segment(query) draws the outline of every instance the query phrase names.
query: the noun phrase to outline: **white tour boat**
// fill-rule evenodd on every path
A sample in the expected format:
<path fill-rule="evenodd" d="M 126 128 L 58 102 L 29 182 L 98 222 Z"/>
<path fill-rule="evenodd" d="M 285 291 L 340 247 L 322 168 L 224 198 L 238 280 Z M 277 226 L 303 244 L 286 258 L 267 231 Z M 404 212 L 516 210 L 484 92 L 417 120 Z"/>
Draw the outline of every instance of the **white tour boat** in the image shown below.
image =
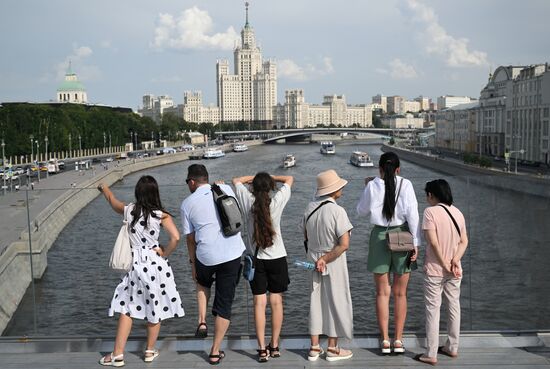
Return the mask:
<path fill-rule="evenodd" d="M 320 150 L 321 154 L 324 154 L 331 155 L 335 154 L 335 145 L 330 141 L 322 141 L 321 144 Z"/>
<path fill-rule="evenodd" d="M 360 167 L 372 167 L 374 166 L 372 161 L 368 153 L 360 151 L 354 151 L 351 156 L 350 159 L 350 163 L 355 166 Z"/>
<path fill-rule="evenodd" d="M 294 167 L 296 164 L 296 160 L 293 154 L 287 154 L 284 159 L 283 162 L 283 168 L 287 168 Z"/>
<path fill-rule="evenodd" d="M 235 145 L 234 143 L 233 150 L 235 152 L 243 152 L 248 150 L 248 148 L 246 144 L 242 143 L 236 143 Z"/>
<path fill-rule="evenodd" d="M 225 154 L 221 149 L 213 148 L 207 148 L 203 155 L 204 160 L 205 159 L 213 159 L 223 157 L 225 156 Z"/>

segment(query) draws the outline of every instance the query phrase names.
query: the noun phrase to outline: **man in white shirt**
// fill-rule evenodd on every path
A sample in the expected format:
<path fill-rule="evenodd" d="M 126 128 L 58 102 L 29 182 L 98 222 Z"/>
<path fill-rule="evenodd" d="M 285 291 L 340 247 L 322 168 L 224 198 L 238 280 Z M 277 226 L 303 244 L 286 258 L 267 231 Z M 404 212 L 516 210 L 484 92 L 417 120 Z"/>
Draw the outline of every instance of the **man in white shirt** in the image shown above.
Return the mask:
<path fill-rule="evenodd" d="M 197 295 L 199 315 L 199 324 L 195 335 L 202 338 L 207 336 L 206 311 L 212 285 L 215 281 L 215 295 L 212 310 L 215 320 L 214 338 L 209 358 L 210 364 L 217 364 L 224 358 L 224 352 L 220 350 L 221 343 L 230 324 L 231 310 L 235 289 L 239 276 L 240 260 L 245 247 L 240 234 L 228 237 L 223 234 L 214 201 L 206 167 L 200 164 L 189 165 L 186 182 L 192 194 L 181 203 L 181 212 L 183 231 L 186 235 L 186 239 L 192 271 L 192 275 L 197 284 Z M 234 196 L 234 192 L 229 185 L 220 184 L 221 189 L 229 195 Z"/>

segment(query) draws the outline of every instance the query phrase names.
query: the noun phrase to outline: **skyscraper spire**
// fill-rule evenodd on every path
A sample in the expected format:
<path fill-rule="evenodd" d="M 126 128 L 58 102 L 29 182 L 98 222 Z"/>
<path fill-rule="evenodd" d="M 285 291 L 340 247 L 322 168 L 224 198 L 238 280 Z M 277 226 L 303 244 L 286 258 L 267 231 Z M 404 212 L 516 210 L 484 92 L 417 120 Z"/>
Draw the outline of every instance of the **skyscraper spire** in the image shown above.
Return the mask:
<path fill-rule="evenodd" d="M 249 3 L 247 2 L 245 2 L 245 8 L 246 18 L 245 27 L 248 27 L 249 26 L 248 17 L 248 11 Z"/>

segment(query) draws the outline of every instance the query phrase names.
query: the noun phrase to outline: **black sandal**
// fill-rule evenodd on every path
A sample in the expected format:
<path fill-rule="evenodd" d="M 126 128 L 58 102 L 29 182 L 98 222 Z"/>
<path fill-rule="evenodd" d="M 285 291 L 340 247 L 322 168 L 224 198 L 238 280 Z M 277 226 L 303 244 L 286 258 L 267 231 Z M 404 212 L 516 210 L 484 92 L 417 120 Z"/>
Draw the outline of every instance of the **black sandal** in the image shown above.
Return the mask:
<path fill-rule="evenodd" d="M 266 348 L 269 352 L 271 357 L 274 358 L 278 358 L 282 355 L 280 355 L 280 350 L 278 346 L 276 347 L 272 347 L 270 342 L 270 344 L 268 344 Z"/>
<path fill-rule="evenodd" d="M 269 358 L 269 353 L 267 349 L 259 349 L 257 350 L 258 354 L 258 362 L 263 363 L 267 362 Z"/>
<path fill-rule="evenodd" d="M 210 354 L 209 357 L 209 364 L 212 365 L 216 365 L 220 364 L 225 355 L 224 351 L 222 351 L 220 350 L 218 354 Z M 211 359 L 219 359 L 215 361 L 214 361 Z"/>
<path fill-rule="evenodd" d="M 206 338 L 208 334 L 208 328 L 206 323 L 205 322 L 201 322 L 198 326 L 195 333 L 195 337 L 198 338 Z M 200 328 L 204 326 L 204 328 L 202 329 Z"/>

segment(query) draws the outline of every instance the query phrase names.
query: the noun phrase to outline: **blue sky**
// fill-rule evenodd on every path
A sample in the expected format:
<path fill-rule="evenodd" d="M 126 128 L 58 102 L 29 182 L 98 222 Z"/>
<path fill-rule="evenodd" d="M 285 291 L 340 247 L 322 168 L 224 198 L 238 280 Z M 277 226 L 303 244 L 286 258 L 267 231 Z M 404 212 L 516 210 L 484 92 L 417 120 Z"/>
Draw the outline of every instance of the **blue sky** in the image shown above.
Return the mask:
<path fill-rule="evenodd" d="M 349 104 L 369 103 L 374 94 L 436 97 L 444 94 L 478 96 L 491 68 L 511 64 L 518 65 L 550 62 L 550 0 L 463 0 L 459 1 L 409 0 L 362 1 L 290 0 L 264 1 L 250 0 L 250 23 L 254 28 L 265 58 L 275 58 L 278 63 L 278 101 L 282 102 L 285 88 L 304 88 L 307 103 L 320 103 L 325 94 L 344 94 Z M 215 69 L 216 59 L 225 58 L 232 62 L 234 41 L 244 24 L 244 1 L 230 0 L 173 1 L 107 0 L 83 1 L 49 0 L 1 0 L 0 5 L 0 101 L 47 101 L 55 98 L 55 92 L 71 59 L 73 69 L 87 87 L 89 102 L 138 108 L 143 94 L 170 95 L 180 104 L 185 90 L 202 90 L 205 103 L 216 103 Z"/>

